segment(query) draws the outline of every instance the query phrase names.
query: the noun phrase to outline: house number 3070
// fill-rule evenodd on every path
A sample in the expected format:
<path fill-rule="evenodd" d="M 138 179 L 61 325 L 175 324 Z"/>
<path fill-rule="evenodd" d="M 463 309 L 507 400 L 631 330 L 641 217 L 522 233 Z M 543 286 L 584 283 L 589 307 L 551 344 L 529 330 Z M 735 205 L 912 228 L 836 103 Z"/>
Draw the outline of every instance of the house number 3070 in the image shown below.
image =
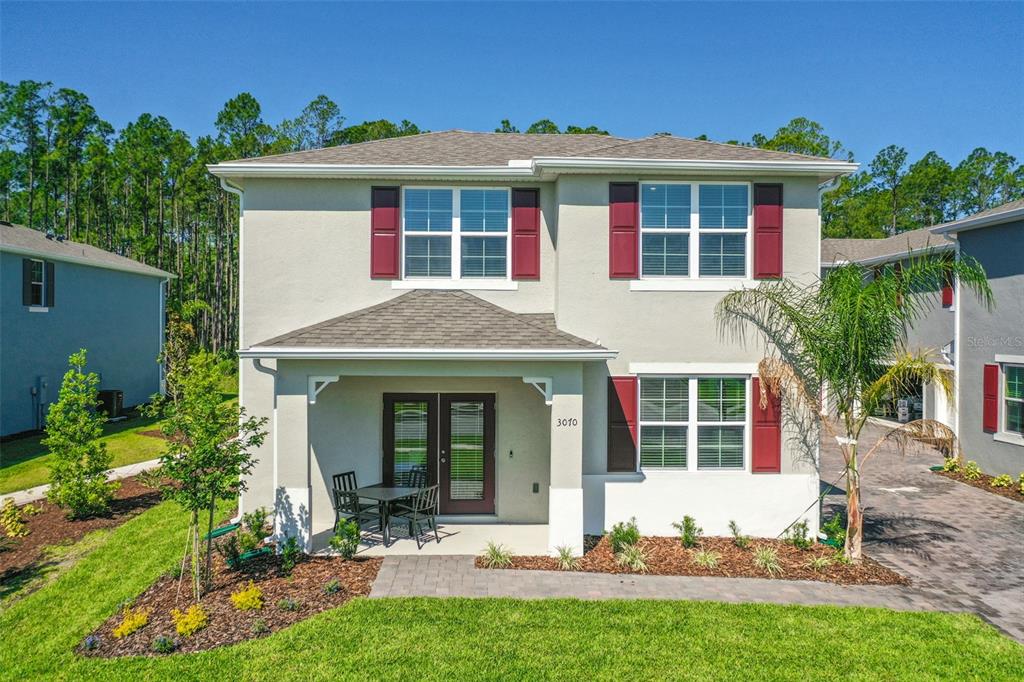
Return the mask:
<path fill-rule="evenodd" d="M 557 421 L 557 427 L 574 427 L 578 425 L 578 421 L 577 418 L 559 418 Z"/>

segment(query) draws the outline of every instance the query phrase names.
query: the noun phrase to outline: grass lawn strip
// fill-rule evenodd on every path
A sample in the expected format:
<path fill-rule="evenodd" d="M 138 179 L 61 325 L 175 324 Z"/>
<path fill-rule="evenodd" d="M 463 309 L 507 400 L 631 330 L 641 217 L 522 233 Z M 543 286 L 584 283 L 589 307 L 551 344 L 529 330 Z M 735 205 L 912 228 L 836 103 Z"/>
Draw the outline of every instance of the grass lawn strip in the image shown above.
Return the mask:
<path fill-rule="evenodd" d="M 188 516 L 172 502 L 163 503 L 119 527 L 94 551 L 52 583 L 0 613 L 0 669 L 5 679 L 80 679 L 101 680 L 224 679 L 267 680 L 354 679 L 589 679 L 655 678 L 672 679 L 770 678 L 775 679 L 1015 679 L 1024 664 L 1024 648 L 969 614 L 895 612 L 879 609 L 687 602 L 427 599 L 355 600 L 264 638 L 194 654 L 118 659 L 85 658 L 74 653 L 82 638 L 117 610 L 118 603 L 138 596 L 176 561 Z"/>

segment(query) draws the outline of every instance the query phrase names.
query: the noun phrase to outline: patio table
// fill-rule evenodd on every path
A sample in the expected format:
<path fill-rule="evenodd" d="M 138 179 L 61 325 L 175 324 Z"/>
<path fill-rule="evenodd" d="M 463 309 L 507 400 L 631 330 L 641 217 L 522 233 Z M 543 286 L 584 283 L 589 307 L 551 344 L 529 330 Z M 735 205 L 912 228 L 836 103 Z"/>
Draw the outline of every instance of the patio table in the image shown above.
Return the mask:
<path fill-rule="evenodd" d="M 392 502 L 415 495 L 420 489 L 413 487 L 385 486 L 383 483 L 358 488 L 353 491 L 358 497 L 377 501 L 381 508 L 381 514 L 383 521 L 383 533 L 385 548 L 390 544 L 390 507 Z"/>

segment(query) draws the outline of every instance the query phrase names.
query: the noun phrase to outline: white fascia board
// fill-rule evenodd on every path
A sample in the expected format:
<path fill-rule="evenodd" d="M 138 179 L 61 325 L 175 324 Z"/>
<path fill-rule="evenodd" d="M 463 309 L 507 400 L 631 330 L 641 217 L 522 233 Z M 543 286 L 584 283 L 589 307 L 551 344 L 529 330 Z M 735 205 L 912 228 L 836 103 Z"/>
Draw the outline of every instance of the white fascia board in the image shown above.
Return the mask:
<path fill-rule="evenodd" d="M 822 174 L 834 176 L 855 172 L 859 168 L 859 164 L 852 162 L 740 160 L 690 160 L 682 159 L 676 160 L 585 157 L 535 157 L 532 162 L 535 168 L 547 169 L 628 171 L 685 171 L 762 173 L 785 174 Z"/>
<path fill-rule="evenodd" d="M 355 359 L 425 359 L 448 360 L 604 360 L 616 358 L 617 351 L 602 349 L 439 349 L 423 348 L 419 349 L 391 348 L 313 348 L 291 347 L 257 347 L 237 350 L 239 358 L 274 359 L 332 359 L 336 360 Z"/>
<path fill-rule="evenodd" d="M 970 217 L 933 228 L 930 231 L 935 234 L 946 235 L 951 235 L 959 232 L 988 226 L 1019 219 L 1024 219 L 1024 207 L 974 218 Z"/>
<path fill-rule="evenodd" d="M 45 260 L 71 263 L 86 266 L 129 273 L 138 275 L 163 279 L 178 279 L 177 275 L 156 269 L 150 272 L 139 270 L 132 267 L 98 261 L 86 258 L 78 257 L 4 244 L 0 244 L 0 251 Z"/>
<path fill-rule="evenodd" d="M 534 173 L 531 167 L 510 166 L 378 165 L 330 164 L 308 164 L 255 163 L 225 163 L 206 166 L 209 172 L 217 177 L 245 178 L 274 177 L 343 178 L 378 177 L 413 178 L 455 178 L 478 179 L 532 178 Z"/>
<path fill-rule="evenodd" d="M 629 374 L 634 375 L 756 375 L 758 371 L 758 362 L 630 362 L 629 367 Z"/>

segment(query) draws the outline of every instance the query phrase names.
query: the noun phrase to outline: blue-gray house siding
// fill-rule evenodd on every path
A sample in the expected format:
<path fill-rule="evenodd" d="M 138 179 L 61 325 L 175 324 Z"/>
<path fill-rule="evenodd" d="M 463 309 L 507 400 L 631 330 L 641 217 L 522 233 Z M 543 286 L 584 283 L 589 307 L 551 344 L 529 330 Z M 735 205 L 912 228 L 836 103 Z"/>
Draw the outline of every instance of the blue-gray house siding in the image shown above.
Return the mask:
<path fill-rule="evenodd" d="M 4 251 L 0 256 L 0 436 L 38 428 L 47 405 L 56 400 L 69 355 L 82 347 L 88 350 L 88 369 L 100 375 L 102 388 L 123 390 L 125 407 L 146 402 L 161 389 L 161 368 L 157 360 L 163 338 L 163 277 L 58 260 L 48 260 L 54 267 L 54 305 L 44 311 L 34 311 L 22 302 L 22 259 L 30 256 Z"/>

